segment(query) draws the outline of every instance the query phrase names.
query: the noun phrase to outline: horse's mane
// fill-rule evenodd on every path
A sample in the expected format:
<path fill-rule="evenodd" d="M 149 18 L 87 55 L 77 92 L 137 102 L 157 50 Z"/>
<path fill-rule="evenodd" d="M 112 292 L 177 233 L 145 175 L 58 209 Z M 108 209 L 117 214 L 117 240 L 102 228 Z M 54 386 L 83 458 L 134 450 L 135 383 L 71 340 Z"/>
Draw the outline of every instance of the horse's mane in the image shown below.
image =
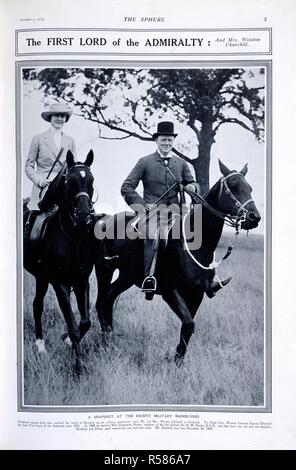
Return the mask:
<path fill-rule="evenodd" d="M 220 188 L 220 179 L 218 179 L 214 184 L 207 192 L 204 196 L 204 199 L 207 200 L 213 196 Z"/>

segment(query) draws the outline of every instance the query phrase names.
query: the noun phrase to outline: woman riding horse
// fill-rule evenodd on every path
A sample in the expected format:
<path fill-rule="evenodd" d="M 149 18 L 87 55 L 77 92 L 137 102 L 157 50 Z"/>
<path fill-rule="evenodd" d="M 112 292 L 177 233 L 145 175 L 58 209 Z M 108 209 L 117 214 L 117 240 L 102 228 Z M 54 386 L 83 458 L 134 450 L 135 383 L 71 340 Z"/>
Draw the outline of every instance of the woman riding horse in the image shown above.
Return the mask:
<path fill-rule="evenodd" d="M 31 210 L 40 210 L 39 204 L 43 195 L 46 194 L 44 190 L 66 165 L 66 159 L 67 151 L 70 149 L 76 160 L 76 147 L 73 138 L 65 134 L 62 130 L 65 123 L 68 122 L 72 112 L 67 105 L 60 103 L 54 103 L 48 110 L 41 113 L 42 119 L 51 124 L 50 128 L 46 131 L 33 137 L 29 150 L 25 166 L 25 172 L 28 177 L 33 183 L 32 191 L 28 208 Z"/>
<path fill-rule="evenodd" d="M 79 374 L 81 369 L 80 348 L 79 343 L 90 327 L 89 306 L 89 277 L 94 264 L 94 258 L 99 252 L 98 242 L 94 239 L 93 230 L 93 208 L 92 204 L 93 188 L 93 178 L 90 168 L 93 161 L 93 152 L 90 151 L 84 163 L 79 162 L 75 163 L 73 153 L 68 149 L 66 160 L 68 168 L 67 174 L 62 174 L 55 188 L 54 199 L 59 208 L 50 221 L 43 236 L 42 243 L 41 257 L 37 257 L 30 236 L 26 236 L 30 218 L 29 210 L 24 210 L 24 268 L 36 278 L 36 288 L 33 309 L 35 324 L 36 344 L 39 352 L 45 352 L 45 343 L 43 338 L 42 325 L 43 302 L 50 282 L 54 289 L 69 331 L 61 337 L 65 340 L 69 338 L 76 353 L 76 369 Z M 70 300 L 71 289 L 74 290 L 80 315 L 80 325 L 77 324 Z"/>

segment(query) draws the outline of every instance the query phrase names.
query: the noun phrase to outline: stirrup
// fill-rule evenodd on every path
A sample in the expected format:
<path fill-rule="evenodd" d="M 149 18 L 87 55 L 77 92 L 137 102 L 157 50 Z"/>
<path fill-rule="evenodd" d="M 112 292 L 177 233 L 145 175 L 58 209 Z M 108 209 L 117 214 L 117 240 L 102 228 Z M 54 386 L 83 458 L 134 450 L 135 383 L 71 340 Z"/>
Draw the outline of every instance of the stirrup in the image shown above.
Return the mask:
<path fill-rule="evenodd" d="M 157 286 L 157 282 L 155 277 L 153 276 L 147 276 L 144 280 L 141 287 L 142 292 L 153 293 L 155 293 Z"/>

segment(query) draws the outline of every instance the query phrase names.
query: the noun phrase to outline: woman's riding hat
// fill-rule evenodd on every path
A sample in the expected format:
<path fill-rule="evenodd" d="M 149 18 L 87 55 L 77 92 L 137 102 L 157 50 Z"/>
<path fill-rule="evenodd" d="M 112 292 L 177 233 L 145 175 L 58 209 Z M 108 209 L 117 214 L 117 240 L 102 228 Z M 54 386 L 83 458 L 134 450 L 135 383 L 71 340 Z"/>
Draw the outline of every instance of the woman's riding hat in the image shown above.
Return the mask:
<path fill-rule="evenodd" d="M 163 121 L 165 122 L 160 122 L 157 127 L 157 132 L 153 134 L 152 138 L 155 140 L 158 136 L 162 135 L 163 136 L 172 136 L 176 137 L 177 135 L 178 134 L 174 133 L 174 125 L 173 123 L 168 121 Z"/>
<path fill-rule="evenodd" d="M 51 105 L 48 111 L 41 112 L 41 116 L 45 121 L 50 122 L 51 120 L 51 116 L 57 114 L 65 114 L 66 116 L 66 122 L 68 121 L 72 113 L 72 112 L 68 107 L 68 106 L 62 103 L 56 103 Z"/>

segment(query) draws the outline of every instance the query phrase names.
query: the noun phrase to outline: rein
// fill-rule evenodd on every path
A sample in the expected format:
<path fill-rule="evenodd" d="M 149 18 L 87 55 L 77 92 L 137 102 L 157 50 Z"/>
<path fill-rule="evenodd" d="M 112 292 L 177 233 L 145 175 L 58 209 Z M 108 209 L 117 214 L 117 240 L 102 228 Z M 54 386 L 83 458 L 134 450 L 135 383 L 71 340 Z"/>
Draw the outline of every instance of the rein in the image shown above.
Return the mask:
<path fill-rule="evenodd" d="M 168 193 L 178 185 L 180 184 L 177 182 L 176 182 L 168 188 L 153 204 L 157 205 Z"/>
<path fill-rule="evenodd" d="M 227 183 L 227 179 L 235 174 L 244 177 L 242 173 L 234 171 L 220 179 L 220 186 L 218 200 L 220 200 L 224 189 L 225 194 L 229 196 L 234 204 L 237 208 L 237 212 L 235 216 L 218 210 L 213 207 L 200 195 L 188 189 L 177 181 L 155 201 L 156 206 L 175 186 L 179 185 L 181 189 L 191 196 L 193 200 L 197 201 L 205 207 L 210 212 L 217 217 L 223 220 L 225 224 L 236 229 L 235 230 L 234 241 L 229 245 L 225 254 L 219 261 L 215 261 L 215 253 L 214 251 L 213 261 L 207 266 L 202 265 L 189 250 L 185 232 L 185 223 L 188 216 L 192 213 L 193 209 L 184 216 L 182 223 L 182 231 L 185 249 L 194 262 L 200 267 L 205 270 L 212 270 L 216 268 L 231 255 L 233 249 L 237 242 L 237 238 L 242 224 L 245 220 L 247 212 L 246 207 L 249 203 L 254 202 L 252 198 L 250 198 L 243 203 L 238 200 L 231 191 Z"/>
<path fill-rule="evenodd" d="M 210 212 L 214 215 L 223 220 L 228 226 L 237 227 L 240 223 L 244 221 L 247 212 L 246 207 L 249 203 L 254 202 L 252 198 L 250 198 L 243 203 L 240 202 L 233 194 L 229 188 L 226 180 L 231 176 L 236 175 L 244 176 L 239 172 L 233 172 L 228 175 L 220 179 L 220 186 L 218 200 L 220 200 L 224 189 L 225 193 L 229 196 L 237 208 L 238 208 L 237 213 L 235 216 L 218 210 L 213 207 L 200 195 L 184 187 L 184 191 L 190 195 L 192 199 L 196 200 L 200 203 Z M 239 215 L 241 211 L 243 215 Z"/>
<path fill-rule="evenodd" d="M 196 264 L 200 267 L 205 270 L 212 270 L 216 268 L 225 260 L 229 257 L 232 252 L 233 249 L 237 242 L 237 237 L 239 234 L 239 229 L 240 228 L 236 227 L 235 237 L 234 240 L 228 247 L 225 255 L 218 261 L 215 260 L 215 253 L 214 251 L 213 261 L 208 265 L 210 266 L 205 266 L 197 260 L 195 256 L 193 255 L 189 249 L 186 237 L 185 228 L 185 224 L 187 216 L 191 213 L 187 213 L 184 217 L 182 223 L 182 230 L 184 245 L 186 250 L 188 254 Z"/>
<path fill-rule="evenodd" d="M 185 230 L 185 224 L 187 216 L 191 214 L 194 209 L 185 215 L 182 222 L 182 231 L 185 249 L 194 262 L 200 267 L 205 270 L 211 270 L 216 268 L 225 260 L 229 257 L 237 241 L 242 222 L 244 221 L 247 213 L 246 206 L 254 200 L 251 198 L 242 203 L 233 195 L 227 183 L 227 179 L 231 176 L 235 174 L 243 176 L 240 172 L 233 172 L 228 175 L 220 179 L 220 187 L 218 199 L 219 201 L 224 190 L 234 203 L 238 209 L 235 217 L 230 214 L 224 213 L 214 208 L 201 196 L 189 190 L 184 187 L 184 191 L 190 195 L 192 199 L 196 199 L 211 213 L 224 221 L 228 225 L 236 229 L 233 242 L 228 247 L 225 255 L 218 261 L 215 260 L 215 253 L 214 251 L 213 261 L 207 266 L 202 265 L 190 251 L 187 242 Z"/>

